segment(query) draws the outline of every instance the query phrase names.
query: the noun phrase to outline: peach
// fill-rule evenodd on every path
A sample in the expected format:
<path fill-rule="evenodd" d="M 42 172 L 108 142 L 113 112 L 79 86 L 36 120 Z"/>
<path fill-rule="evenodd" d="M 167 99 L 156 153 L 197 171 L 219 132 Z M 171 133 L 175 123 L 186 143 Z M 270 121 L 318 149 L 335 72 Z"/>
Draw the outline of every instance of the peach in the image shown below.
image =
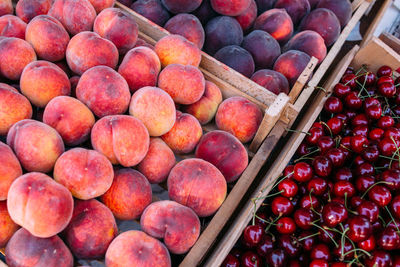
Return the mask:
<path fill-rule="evenodd" d="M 171 169 L 172 169 L 176 162 L 175 156 L 173 152 L 164 141 L 160 138 L 151 138 L 148 152 L 143 160 L 138 164 L 138 169 L 148 180 L 152 184 L 158 184 L 164 182 L 168 176 Z"/>
<path fill-rule="evenodd" d="M 30 119 L 32 116 L 32 107 L 28 99 L 17 91 L 14 87 L 8 85 L 0 82 L 0 135 L 6 135 L 13 124 L 24 119 Z"/>
<path fill-rule="evenodd" d="M 152 136 L 160 136 L 168 132 L 174 125 L 176 117 L 176 111 L 174 102 L 170 95 L 161 89 L 156 87 L 143 87 L 134 93 L 132 96 L 129 109 L 129 114 L 139 119 L 146 127 L 151 137 Z"/>
<path fill-rule="evenodd" d="M 183 113 L 179 111 L 176 111 L 176 121 L 172 129 L 168 132 L 162 136 L 163 141 L 175 152 L 179 154 L 183 154 L 190 153 L 196 146 L 200 139 L 202 135 L 202 129 L 200 124 L 197 119 L 193 116 L 189 114 Z"/>
<path fill-rule="evenodd" d="M 170 12 L 175 14 L 180 13 L 189 13 L 193 11 L 198 8 L 201 4 L 202 0 L 194 0 L 190 1 L 182 0 L 161 0 L 162 3 Z"/>
<path fill-rule="evenodd" d="M 127 111 L 130 99 L 130 93 L 128 84 L 122 76 L 114 70 L 106 66 L 96 66 L 86 71 L 80 78 L 76 88 L 76 97 L 90 108 L 96 116 L 101 117 L 109 115 L 123 114 Z"/>
<path fill-rule="evenodd" d="M 136 22 L 131 15 L 128 14 L 124 11 L 118 8 L 107 8 L 100 13 L 97 17 L 94 23 L 94 32 L 98 33 L 102 37 L 109 40 L 114 43 L 118 50 L 121 55 L 125 54 L 127 52 L 135 46 L 137 40 L 138 34 L 138 26 Z"/>
<path fill-rule="evenodd" d="M 168 93 L 176 103 L 181 104 L 192 104 L 196 102 L 201 98 L 204 93 L 205 87 L 205 80 L 203 75 L 199 69 L 195 67 L 189 65 L 185 66 L 180 64 L 172 64 L 163 69 L 160 74 L 158 80 L 158 87 L 162 89 Z"/>
<path fill-rule="evenodd" d="M 213 55 L 220 49 L 226 46 L 231 45 L 240 45 L 243 40 L 243 31 L 238 21 L 231 17 L 225 16 L 220 16 L 210 20 L 205 27 L 206 39 L 204 47 L 207 52 L 211 55 Z"/>
<path fill-rule="evenodd" d="M 70 41 L 67 47 L 66 54 L 66 58 L 68 65 L 73 72 L 79 75 L 81 75 L 86 71 L 91 68 L 100 65 L 107 66 L 114 69 L 117 65 L 118 61 L 118 51 L 115 45 L 110 41 L 106 39 L 100 37 L 97 33 L 91 32 L 81 32 L 73 37 Z"/>
<path fill-rule="evenodd" d="M 195 153 L 196 157 L 205 160 L 209 162 L 218 168 L 224 176 L 228 183 L 237 180 L 246 168 L 248 164 L 248 155 L 246 150 L 242 143 L 235 137 L 229 133 L 224 131 L 216 130 L 206 133 L 201 139 L 196 149 Z"/>
<path fill-rule="evenodd" d="M 258 10 L 258 14 L 261 14 L 268 10 L 272 9 L 276 1 L 277 0 L 256 0 L 256 2 Z"/>
<path fill-rule="evenodd" d="M 198 46 L 199 49 L 202 49 L 205 39 L 205 33 L 201 23 L 197 17 L 191 14 L 187 14 L 183 13 L 184 14 L 179 14 L 175 16 L 168 20 L 164 27 L 168 31 L 173 34 L 177 34 L 182 36 L 193 43 Z"/>
<path fill-rule="evenodd" d="M 1 161 L 0 168 L 0 201 L 7 199 L 7 195 L 10 187 L 13 181 L 22 175 L 22 169 L 20 164 L 17 158 L 13 152 L 10 147 L 2 142 L 0 142 L 0 163 Z M 0 241 L 0 247 L 5 247 L 2 246 Z"/>
<path fill-rule="evenodd" d="M 250 78 L 254 72 L 255 68 L 255 64 L 252 55 L 246 50 L 236 45 L 231 45 L 224 47 L 217 51 L 217 52 L 214 56 L 215 58 L 243 75 Z"/>
<path fill-rule="evenodd" d="M 113 182 L 108 191 L 101 197 L 101 201 L 111 210 L 115 217 L 121 220 L 131 220 L 139 218 L 143 211 L 152 201 L 152 191 L 151 186 L 145 176 L 139 172 L 130 168 L 116 170 Z"/>
<path fill-rule="evenodd" d="M 257 69 L 271 68 L 276 60 L 281 54 L 281 49 L 279 43 L 267 32 L 259 30 L 254 30 L 243 39 L 242 47 L 248 51 L 252 56 L 254 60 Z"/>
<path fill-rule="evenodd" d="M 285 44 L 291 37 L 293 35 L 294 29 L 293 23 L 291 18 L 285 9 L 273 9 L 266 11 L 259 16 L 256 20 L 254 26 L 254 30 L 262 30 L 267 32 L 281 44 Z"/>
<path fill-rule="evenodd" d="M 70 222 L 64 231 L 65 239 L 72 252 L 77 258 L 84 259 L 98 259 L 104 257 L 104 256 L 109 245 L 118 233 L 118 230 L 116 222 L 112 213 L 105 205 L 94 199 L 82 201 L 80 200 L 75 200 L 73 214 Z"/>
<path fill-rule="evenodd" d="M 169 13 L 162 4 L 160 0 L 137 0 L 131 5 L 131 9 L 160 26 L 163 26 L 165 23 L 170 17 Z"/>
<path fill-rule="evenodd" d="M 57 159 L 64 151 L 64 144 L 61 137 L 55 129 L 41 122 L 28 119 L 24 119 L 14 124 L 10 129 L 7 136 L 7 144 L 12 148 L 24 169 L 28 171 L 34 171 L 47 173 L 52 170 Z"/>
<path fill-rule="evenodd" d="M 150 138 L 147 129 L 141 121 L 131 116 L 125 115 L 116 115 L 112 116 L 107 116 L 97 121 L 92 129 L 91 140 L 93 148 L 105 155 L 113 164 L 119 164 L 125 167 L 131 167 L 136 165 L 142 161 L 146 155 L 149 147 Z"/>
<path fill-rule="evenodd" d="M 224 177 L 216 167 L 210 163 L 201 159 L 192 158 L 184 160 L 178 163 L 171 171 L 168 178 L 168 191 L 170 199 L 190 208 L 200 217 L 206 217 L 214 214 L 224 201 L 227 193 L 227 184 Z"/>
<path fill-rule="evenodd" d="M 277 1 L 274 6 L 274 8 L 284 8 L 287 12 L 295 25 L 299 23 L 303 17 L 309 13 L 311 8 L 308 0 L 277 0 Z"/>
<path fill-rule="evenodd" d="M 127 82 L 131 91 L 134 92 L 143 87 L 148 86 L 156 86 L 157 82 L 158 75 L 161 69 L 161 64 L 159 59 L 156 53 L 151 49 L 147 47 L 136 47 L 128 52 L 125 56 L 120 65 L 118 71 L 125 79 Z"/>
<path fill-rule="evenodd" d="M 7 201 L 7 206 L 10 216 L 14 222 L 20 225 L 27 230 L 34 236 L 42 238 L 47 238 L 55 235 L 62 231 L 68 224 L 72 216 L 73 206 L 73 199 L 71 193 L 63 186 L 55 181 L 45 174 L 36 172 L 32 172 L 21 176 L 14 181 L 9 190 Z"/>
<path fill-rule="evenodd" d="M 352 13 L 352 9 L 351 2 L 348 0 L 320 0 L 318 3 L 317 8 L 325 8 L 331 10 L 336 16 L 340 22 L 341 27 L 344 27 L 348 23 L 351 18 Z"/>
<path fill-rule="evenodd" d="M 34 105 L 38 107 L 44 108 L 50 100 L 57 96 L 65 95 L 69 95 L 71 90 L 69 79 L 65 72 L 55 64 L 47 61 L 40 61 L 42 60 L 29 63 L 25 68 L 22 73 L 20 81 L 20 87 L 21 91 L 30 101 Z"/>
<path fill-rule="evenodd" d="M 12 15 L 5 15 L 0 17 L 0 36 L 9 37 L 14 37 L 22 39 L 25 39 L 25 33 L 27 25 L 27 24 L 17 17 Z"/>
<path fill-rule="evenodd" d="M 161 242 L 141 231 L 131 230 L 123 233 L 116 237 L 110 245 L 105 256 L 105 263 L 107 267 L 121 267 L 130 266 L 153 267 L 171 267 L 171 259 L 167 248 Z"/>
<path fill-rule="evenodd" d="M 8 38 L 0 39 L 0 59 L 1 57 L 0 66 L 0 74 L 6 78 L 12 80 L 19 80 L 23 70 L 28 63 L 35 61 L 37 58 L 34 50 L 30 44 L 24 40 L 18 38 L 10 37 Z"/>
<path fill-rule="evenodd" d="M 76 198 L 86 200 L 94 198 L 103 195 L 111 186 L 114 174 L 112 165 L 108 159 L 102 154 L 94 150 L 90 150 L 82 148 L 74 148 L 62 154 L 58 159 L 54 167 L 54 180 L 66 187 L 72 194 Z"/>
<path fill-rule="evenodd" d="M 235 17 L 235 18 L 239 23 L 244 31 L 246 31 L 250 29 L 253 25 L 257 17 L 257 6 L 255 0 L 251 0 L 250 6 L 242 13 Z"/>
<path fill-rule="evenodd" d="M 24 267 L 43 266 L 72 267 L 74 264 L 73 256 L 67 247 L 58 236 L 54 236 L 47 238 L 39 238 L 32 235 L 26 229 L 20 228 L 13 236 L 10 240 L 6 248 L 6 261 L 9 267 L 26 266 Z"/>
<path fill-rule="evenodd" d="M 283 93 L 288 94 L 289 92 L 289 85 L 288 81 L 284 75 L 274 70 L 263 69 L 254 73 L 250 80 L 252 80 L 263 87 L 277 95 L 282 92 Z"/>
<path fill-rule="evenodd" d="M 196 45 L 189 41 L 185 38 L 179 35 L 169 35 L 164 37 L 157 42 L 155 46 L 155 51 L 157 54 L 163 67 L 172 64 L 192 65 L 193 66 L 198 67 L 200 63 L 201 59 L 201 51 Z"/>
<path fill-rule="evenodd" d="M 105 9 L 113 7 L 115 3 L 115 0 L 89 0 L 89 1 L 95 9 L 97 13 L 98 14 Z"/>
<path fill-rule="evenodd" d="M 0 16 L 1 16 L 9 14 L 13 14 L 13 5 L 11 0 L 0 0 Z"/>
<path fill-rule="evenodd" d="M 164 200 L 166 201 L 158 201 L 153 203 L 146 208 L 141 217 L 140 223 L 143 231 L 152 236 L 159 239 L 163 239 L 169 251 L 175 254 L 184 254 L 194 245 L 198 238 L 200 233 L 200 220 L 193 210 L 174 201 Z"/>
<path fill-rule="evenodd" d="M 92 30 L 93 24 L 96 17 L 96 11 L 88 0 L 54 0 L 53 4 L 48 13 L 48 15 L 53 17 L 60 21 L 66 29 L 71 35 L 75 35 L 81 32 L 88 31 Z"/>
<path fill-rule="evenodd" d="M 218 15 L 214 10 L 211 5 L 210 0 L 203 0 L 200 6 L 193 12 L 191 13 L 193 14 L 200 20 L 203 25 L 206 25 L 207 22 Z"/>
<path fill-rule="evenodd" d="M 88 107 L 78 100 L 72 97 L 66 96 L 59 96 L 52 99 L 47 105 L 44 111 L 43 118 L 43 122 L 56 129 L 63 139 L 65 144 L 71 146 L 75 146 L 83 143 L 89 138 L 91 129 L 95 122 L 95 117 Z"/>
<path fill-rule="evenodd" d="M 274 65 L 273 70 L 277 71 L 284 75 L 287 79 L 291 89 L 296 82 L 298 78 L 308 64 L 311 58 L 310 56 L 303 52 L 295 50 L 289 50 L 278 57 Z"/>
<path fill-rule="evenodd" d="M 241 14 L 246 11 L 246 9 L 250 6 L 251 2 L 251 0 L 233 0 L 229 1 L 219 0 L 210 0 L 212 7 L 217 13 L 228 16 L 237 16 Z"/>
<path fill-rule="evenodd" d="M 31 20 L 27 27 L 26 32 L 26 39 L 33 47 L 38 56 L 43 59 L 54 62 L 64 59 L 65 57 L 67 46 L 70 40 L 69 36 L 67 32 L 64 28 L 61 23 L 54 18 L 46 15 L 40 15 Z"/>
<path fill-rule="evenodd" d="M 340 34 L 340 23 L 336 16 L 333 12 L 328 9 L 323 8 L 319 8 L 314 10 L 305 17 L 302 22 L 300 26 L 300 30 L 304 31 L 305 30 L 309 30 L 317 32 L 325 41 L 325 45 L 329 47 L 331 45 L 337 40 Z"/>
<path fill-rule="evenodd" d="M 137 41 L 135 45 L 135 48 L 141 46 L 143 46 L 149 48 L 154 51 L 154 46 L 148 43 L 144 40 L 138 37 Z M 157 60 L 159 61 L 158 57 L 157 55 Z"/>
<path fill-rule="evenodd" d="M 0 201 L 0 248 L 4 248 L 7 244 L 9 240 L 13 235 L 19 228 L 19 226 L 12 221 L 11 217 L 10 217 L 7 209 L 7 205 L 6 201 Z"/>
<path fill-rule="evenodd" d="M 184 111 L 192 115 L 203 125 L 209 123 L 214 117 L 216 113 L 217 109 L 219 105 L 222 101 L 222 94 L 219 88 L 212 82 L 206 81 L 205 86 L 205 90 L 204 94 L 200 99 L 200 100 L 192 104 L 185 107 Z"/>
<path fill-rule="evenodd" d="M 20 18 L 25 22 L 28 23 L 30 20 L 39 15 L 43 15 L 47 14 L 51 6 L 52 2 L 52 0 L 19 0 L 16 6 L 16 15 Z"/>
<path fill-rule="evenodd" d="M 263 117 L 263 113 L 257 105 L 245 98 L 239 96 L 235 96 L 224 100 L 219 106 L 215 119 L 218 129 L 226 131 L 232 134 L 237 138 L 243 143 L 249 142 L 255 135 L 261 122 Z"/>
<path fill-rule="evenodd" d="M 63 61 L 58 61 L 53 63 L 55 64 L 59 67 L 66 73 L 69 78 L 72 76 L 72 72 L 69 68 L 69 67 L 66 61 L 65 60 L 61 60 Z"/>
<path fill-rule="evenodd" d="M 308 30 L 297 33 L 288 43 L 287 43 L 283 49 L 283 51 L 294 50 L 301 51 L 307 53 L 311 57 L 313 56 L 317 58 L 319 63 L 321 63 L 325 57 L 327 53 L 327 49 L 325 45 L 324 39 L 316 32 Z"/>

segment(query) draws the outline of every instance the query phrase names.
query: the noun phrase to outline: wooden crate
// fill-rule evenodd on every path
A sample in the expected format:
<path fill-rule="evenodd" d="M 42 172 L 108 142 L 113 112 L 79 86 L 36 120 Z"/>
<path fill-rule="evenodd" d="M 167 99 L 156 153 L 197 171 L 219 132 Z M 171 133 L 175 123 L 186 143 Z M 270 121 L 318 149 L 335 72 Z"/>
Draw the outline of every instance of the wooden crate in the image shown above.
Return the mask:
<path fill-rule="evenodd" d="M 358 69 L 363 65 L 367 66 L 369 70 L 376 71 L 381 65 L 388 65 L 394 69 L 400 68 L 400 55 L 379 39 L 373 37 L 371 41 L 364 48 L 360 49 L 356 46 L 344 57 L 326 81 L 324 85 L 326 92 L 320 90 L 313 99 L 312 104 L 308 107 L 307 111 L 297 127 L 295 132 L 291 135 L 288 141 L 283 148 L 272 167 L 263 178 L 261 182 L 241 211 L 239 216 L 235 218 L 231 226 L 226 234 L 206 262 L 205 266 L 219 266 L 237 241 L 244 229 L 249 223 L 252 218 L 255 211 L 259 209 L 264 200 L 261 199 L 253 203 L 253 199 L 257 199 L 268 194 L 276 181 L 293 156 L 310 128 L 320 113 L 327 98 L 329 97 L 334 85 L 338 83 L 348 66 Z"/>

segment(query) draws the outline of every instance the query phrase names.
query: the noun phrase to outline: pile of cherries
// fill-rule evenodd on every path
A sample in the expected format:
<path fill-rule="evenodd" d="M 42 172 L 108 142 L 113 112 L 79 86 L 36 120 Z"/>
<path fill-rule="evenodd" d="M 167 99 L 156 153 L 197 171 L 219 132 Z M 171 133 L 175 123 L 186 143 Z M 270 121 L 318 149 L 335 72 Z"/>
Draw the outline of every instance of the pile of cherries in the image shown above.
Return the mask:
<path fill-rule="evenodd" d="M 245 228 L 240 241 L 226 258 L 222 266 L 227 267 L 295 266 L 332 267 L 358 266 L 377 267 L 400 266 L 400 101 L 399 78 L 394 80 L 392 68 L 383 65 L 376 74 L 366 71 L 364 67 L 356 72 L 350 67 L 333 90 L 333 94 L 325 102 L 323 111 L 308 133 L 296 152 L 296 156 L 286 168 L 268 196 L 258 201 L 264 201 L 259 211 L 255 214 L 251 224 Z"/>

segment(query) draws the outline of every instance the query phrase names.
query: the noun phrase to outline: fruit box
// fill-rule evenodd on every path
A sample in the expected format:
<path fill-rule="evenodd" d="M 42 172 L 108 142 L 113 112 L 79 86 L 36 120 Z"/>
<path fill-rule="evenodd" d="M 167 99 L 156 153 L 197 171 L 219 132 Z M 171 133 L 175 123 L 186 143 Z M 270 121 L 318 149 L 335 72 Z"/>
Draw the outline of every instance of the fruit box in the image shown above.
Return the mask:
<path fill-rule="evenodd" d="M 314 97 L 310 99 L 311 102 L 293 134 L 288 139 L 275 161 L 240 212 L 238 217 L 234 219 L 232 223 L 222 239 L 211 254 L 204 266 L 219 266 L 232 248 L 241 235 L 241 234 L 252 218 L 255 211 L 259 209 L 264 200 L 252 201 L 268 194 L 276 181 L 293 156 L 309 130 L 321 111 L 327 98 L 331 95 L 332 90 L 335 84 L 339 82 L 341 77 L 349 66 L 357 70 L 365 64 L 369 71 L 376 72 L 379 67 L 383 65 L 387 65 L 394 69 L 400 68 L 400 55 L 378 38 L 373 37 L 367 45 L 360 49 L 356 46 L 343 58 L 322 86 L 325 90 L 318 91 Z M 400 74 L 396 73 L 397 77 Z"/>

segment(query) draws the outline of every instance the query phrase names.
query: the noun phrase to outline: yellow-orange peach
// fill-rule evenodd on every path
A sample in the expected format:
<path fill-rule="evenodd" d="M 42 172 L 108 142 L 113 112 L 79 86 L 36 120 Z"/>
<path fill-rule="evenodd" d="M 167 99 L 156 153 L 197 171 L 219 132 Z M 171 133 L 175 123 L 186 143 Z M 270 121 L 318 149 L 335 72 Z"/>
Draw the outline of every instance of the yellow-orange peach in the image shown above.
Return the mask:
<path fill-rule="evenodd" d="M 63 139 L 65 144 L 72 146 L 78 145 L 84 142 L 89 138 L 91 129 L 95 122 L 95 117 L 88 107 L 78 100 L 72 97 L 66 96 L 59 96 L 52 99 L 47 105 L 44 111 L 43 118 L 43 122 L 56 129 Z"/>
<path fill-rule="evenodd" d="M 127 81 L 131 91 L 134 92 L 139 89 L 146 86 L 156 86 L 157 82 L 158 75 L 161 69 L 161 64 L 159 59 L 156 53 L 151 49 L 147 47 L 142 46 L 130 50 L 125 56 L 119 67 L 118 71 L 125 79 Z"/>
<path fill-rule="evenodd" d="M 9 189 L 13 181 L 22 175 L 22 169 L 20 164 L 17 158 L 13 152 L 10 147 L 2 142 L 0 142 L 0 200 L 6 200 Z M 1 244 L 0 247 L 4 247 Z M 1 234 L 0 239 L 1 241 Z M 1 227 L 1 222 L 0 225 Z"/>
<path fill-rule="evenodd" d="M 225 100 L 221 103 L 217 111 L 215 119 L 217 127 L 222 130 L 226 131 L 232 134 L 237 138 L 243 143 L 249 142 L 255 135 L 262 120 L 263 116 L 262 112 L 258 106 L 245 98 L 237 96 L 238 97 L 232 97 Z"/>
<path fill-rule="evenodd" d="M 150 184 L 144 175 L 137 171 L 129 168 L 123 168 L 115 171 L 114 181 L 108 191 L 101 197 L 102 202 L 111 210 L 115 217 L 121 220 L 131 220 L 139 218 L 143 211 L 152 201 L 152 190 Z"/>
<path fill-rule="evenodd" d="M 124 11 L 118 8 L 107 8 L 100 13 L 97 17 L 94 23 L 94 32 L 98 33 L 102 37 L 109 40 L 114 43 L 118 50 L 121 55 L 125 54 L 128 51 L 134 47 L 136 43 L 138 35 L 138 26 L 136 22 L 133 17 L 128 14 Z"/>
<path fill-rule="evenodd" d="M 109 115 L 123 114 L 127 111 L 131 97 L 128 84 L 121 75 L 109 67 L 105 66 L 96 66 L 86 71 L 80 78 L 76 88 L 76 97 L 90 108 L 96 116 L 101 117 Z"/>
<path fill-rule="evenodd" d="M 169 35 L 164 37 L 157 42 L 155 46 L 155 51 L 160 59 L 162 66 L 164 67 L 168 65 L 173 64 L 191 65 L 197 67 L 199 66 L 201 59 L 201 52 L 199 48 L 194 44 L 183 37 L 179 35 Z"/>
<path fill-rule="evenodd" d="M 8 14 L 12 14 L 14 9 L 11 0 L 0 0 L 0 16 L 2 16 Z"/>
<path fill-rule="evenodd" d="M 90 68 L 101 65 L 107 66 L 114 69 L 117 65 L 118 61 L 118 51 L 114 44 L 110 41 L 106 39 L 100 37 L 97 33 L 85 31 L 78 34 L 73 37 L 68 44 L 66 52 L 66 58 L 68 65 L 73 72 L 79 75 L 81 75 Z"/>
<path fill-rule="evenodd" d="M 175 156 L 173 152 L 164 141 L 160 138 L 151 138 L 148 152 L 146 156 L 140 163 L 138 166 L 138 170 L 146 176 L 150 183 L 155 184 L 161 183 L 166 180 L 171 169 L 172 169 L 176 162 Z"/>
<path fill-rule="evenodd" d="M 205 87 L 205 80 L 203 75 L 199 69 L 195 67 L 191 66 L 186 66 L 179 64 L 173 64 L 169 65 L 161 71 L 158 81 L 158 86 L 169 94 L 176 103 L 181 104 L 192 104 L 200 100 L 204 93 Z"/>
<path fill-rule="evenodd" d="M 23 70 L 25 66 L 32 62 L 36 60 L 36 55 L 34 50 L 30 44 L 24 40 L 18 38 L 12 37 L 0 39 L 0 74 L 7 78 L 11 80 L 19 80 Z"/>
<path fill-rule="evenodd" d="M 130 115 L 134 116 L 144 123 L 151 137 L 152 136 L 160 136 L 170 131 L 174 124 L 176 119 L 176 109 L 172 98 L 164 91 L 156 87 L 151 87 L 147 86 L 140 89 L 134 93 L 131 99 L 129 110 Z"/>
<path fill-rule="evenodd" d="M 25 39 L 25 33 L 27 25 L 27 24 L 17 17 L 12 15 L 5 15 L 0 17 L 0 36 L 9 37 L 14 37 L 22 39 Z"/>
<path fill-rule="evenodd" d="M 112 165 L 106 157 L 100 153 L 94 150 L 90 150 L 82 148 L 74 148 L 62 154 L 58 159 L 54 167 L 54 180 L 66 187 L 72 194 L 76 198 L 85 200 L 94 198 L 103 195 L 110 187 L 112 183 L 114 174 Z"/>
<path fill-rule="evenodd" d="M 99 13 L 103 10 L 107 8 L 111 8 L 115 4 L 115 0 L 89 0 L 92 5 L 95 9 L 97 13 Z"/>
<path fill-rule="evenodd" d="M 227 193 L 227 185 L 224 177 L 218 169 L 212 164 L 201 159 L 195 159 L 194 158 L 184 160 L 178 163 L 171 171 L 168 178 L 168 188 L 169 198 L 194 210 L 199 217 L 206 217 L 214 214 L 224 201 Z"/>
<path fill-rule="evenodd" d="M 80 259 L 98 259 L 103 258 L 109 245 L 118 233 L 117 225 L 113 215 L 109 209 L 100 202 L 94 199 L 83 201 L 75 199 L 73 214 L 70 222 L 64 232 L 66 242 L 75 256 Z"/>
<path fill-rule="evenodd" d="M 171 267 L 171 259 L 167 248 L 161 242 L 141 231 L 132 230 L 123 233 L 116 237 L 110 245 L 106 253 L 105 260 L 106 267 L 121 267 L 130 266 L 153 267 Z"/>
<path fill-rule="evenodd" d="M 202 129 L 200 124 L 198 120 L 193 116 L 189 114 L 176 111 L 176 120 L 174 125 L 172 129 L 168 132 L 162 136 L 163 141 L 176 153 L 181 154 L 189 153 L 194 150 L 202 135 Z"/>
<path fill-rule="evenodd" d="M 0 247 L 3 248 L 6 246 L 9 240 L 13 235 L 19 228 L 19 226 L 13 222 L 9 214 L 7 209 L 7 205 L 6 201 L 0 201 Z"/>
<path fill-rule="evenodd" d="M 68 248 L 58 236 L 53 236 L 49 238 L 39 238 L 32 235 L 25 229 L 22 228 L 15 233 L 9 242 L 6 248 L 6 263 L 11 267 L 26 266 L 24 267 L 43 266 L 72 267 L 74 263 L 74 260 L 72 255 Z"/>
<path fill-rule="evenodd" d="M 9 190 L 7 201 L 7 207 L 12 220 L 27 230 L 36 237 L 47 238 L 55 235 L 62 231 L 68 224 L 72 216 L 73 206 L 73 199 L 71 193 L 63 186 L 56 182 L 48 176 L 42 173 L 32 172 L 21 176 L 14 181 Z"/>
<path fill-rule="evenodd" d="M 115 115 L 113 116 L 107 116 L 97 121 L 92 129 L 91 138 L 93 148 L 102 153 L 114 164 L 120 164 L 126 167 L 131 167 L 136 165 L 141 162 L 148 152 L 150 138 L 147 129 L 141 121 L 131 116 L 123 115 Z"/>
<path fill-rule="evenodd" d="M 21 120 L 26 119 L 30 119 L 32 116 L 32 107 L 28 99 L 21 94 L 13 87 L 3 83 L 0 83 L 0 135 L 6 135 L 13 124 Z"/>
<path fill-rule="evenodd" d="M 25 38 L 33 47 L 39 58 L 53 62 L 61 60 L 65 58 L 66 50 L 70 39 L 69 35 L 60 22 L 56 19 L 50 16 L 44 15 L 40 15 L 31 20 L 26 29 L 26 33 Z"/>
<path fill-rule="evenodd" d="M 31 103 L 38 107 L 44 108 L 50 100 L 57 96 L 66 95 L 70 95 L 71 87 L 68 77 L 62 69 L 53 63 L 46 61 L 40 61 L 42 60 L 32 62 L 26 66 L 22 73 L 20 81 L 20 88 L 22 93 L 29 99 Z"/>
<path fill-rule="evenodd" d="M 32 19 L 37 16 L 47 14 L 51 6 L 52 2 L 52 0 L 19 0 L 16 6 L 16 15 L 20 18 L 25 22 L 27 23 Z"/>

